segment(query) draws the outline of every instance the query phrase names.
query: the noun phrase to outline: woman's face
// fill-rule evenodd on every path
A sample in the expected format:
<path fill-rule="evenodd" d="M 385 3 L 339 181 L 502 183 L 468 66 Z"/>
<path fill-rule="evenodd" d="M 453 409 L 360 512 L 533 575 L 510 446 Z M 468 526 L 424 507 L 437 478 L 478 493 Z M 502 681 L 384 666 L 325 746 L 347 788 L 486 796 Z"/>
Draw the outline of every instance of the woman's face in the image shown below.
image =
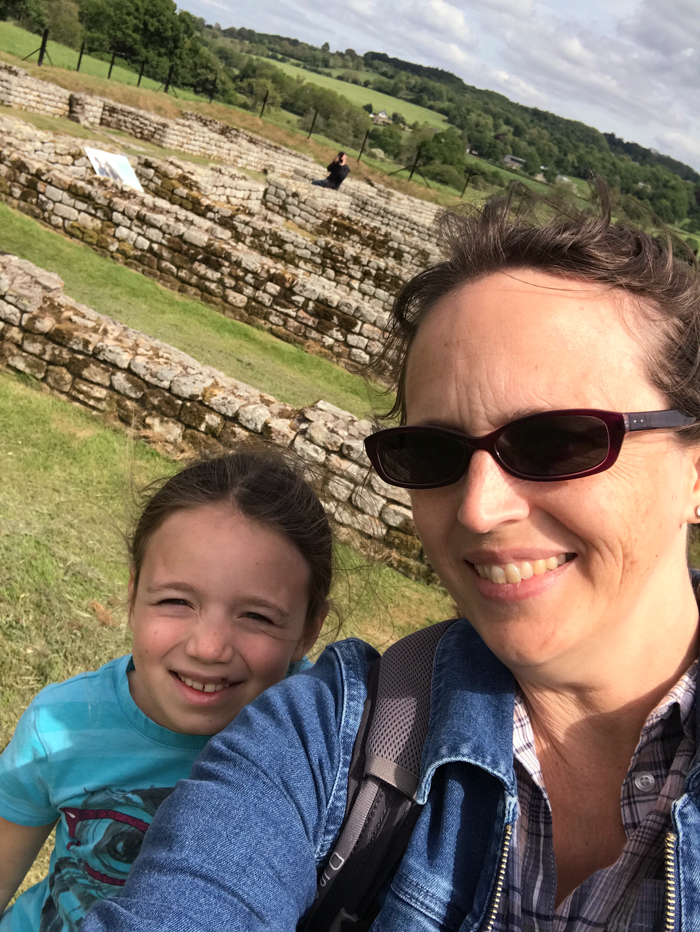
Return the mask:
<path fill-rule="evenodd" d="M 699 501 L 694 451 L 679 445 L 667 431 L 627 435 L 615 466 L 605 472 L 574 480 L 543 483 L 521 480 L 504 473 L 487 451 L 476 451 L 466 475 L 451 487 L 412 492 L 414 519 L 428 557 L 462 612 L 469 618 L 492 650 L 512 669 L 533 667 L 566 655 L 582 657 L 619 644 L 615 637 L 637 612 L 639 603 L 659 607 L 685 578 L 685 527 Z M 500 273 L 455 291 L 437 304 L 420 327 L 409 357 L 406 389 L 408 424 L 440 424 L 478 437 L 524 414 L 567 408 L 594 408 L 622 412 L 661 410 L 670 406 L 645 375 L 641 349 L 628 328 L 643 322 L 631 306 L 622 314 L 624 296 L 586 282 L 570 281 L 527 269 Z M 515 583 L 501 585 L 480 577 L 474 566 L 515 566 L 547 559 L 557 568 Z"/>

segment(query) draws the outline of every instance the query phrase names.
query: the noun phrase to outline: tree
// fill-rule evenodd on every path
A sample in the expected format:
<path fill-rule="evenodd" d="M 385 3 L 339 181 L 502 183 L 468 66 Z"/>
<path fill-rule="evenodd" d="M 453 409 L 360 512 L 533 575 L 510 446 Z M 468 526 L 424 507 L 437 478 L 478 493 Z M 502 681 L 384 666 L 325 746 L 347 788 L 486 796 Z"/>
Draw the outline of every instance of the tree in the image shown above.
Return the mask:
<path fill-rule="evenodd" d="M 371 115 L 375 112 L 374 111 L 373 104 L 369 103 L 365 105 L 361 108 Z"/>

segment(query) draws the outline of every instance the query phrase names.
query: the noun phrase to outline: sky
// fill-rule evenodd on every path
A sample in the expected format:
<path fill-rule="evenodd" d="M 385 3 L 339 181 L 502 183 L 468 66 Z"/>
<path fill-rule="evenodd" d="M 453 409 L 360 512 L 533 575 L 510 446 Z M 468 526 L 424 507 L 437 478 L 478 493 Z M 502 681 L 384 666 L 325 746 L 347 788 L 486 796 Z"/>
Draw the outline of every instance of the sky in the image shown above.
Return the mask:
<path fill-rule="evenodd" d="M 235 0 L 183 0 L 177 5 L 222 27 L 235 26 L 294 37 L 319 46 L 328 41 L 332 50 L 380 51 L 402 59 L 449 70 L 474 86 L 501 92 L 513 100 L 577 120 L 680 159 L 700 171 L 700 0 L 443 0 Z"/>

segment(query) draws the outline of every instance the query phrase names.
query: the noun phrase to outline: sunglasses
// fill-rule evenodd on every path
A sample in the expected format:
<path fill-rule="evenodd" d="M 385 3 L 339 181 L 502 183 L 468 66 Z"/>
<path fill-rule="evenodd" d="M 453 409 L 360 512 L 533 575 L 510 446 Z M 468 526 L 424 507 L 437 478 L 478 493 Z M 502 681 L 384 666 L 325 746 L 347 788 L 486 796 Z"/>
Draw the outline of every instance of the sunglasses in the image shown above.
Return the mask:
<path fill-rule="evenodd" d="M 388 484 L 410 489 L 432 489 L 456 483 L 466 472 L 475 450 L 486 450 L 506 472 L 518 478 L 535 481 L 554 481 L 579 478 L 607 470 L 615 463 L 627 432 L 686 427 L 699 420 L 676 410 L 628 413 L 620 413 L 589 409 L 569 409 L 535 414 L 513 420 L 485 436 L 472 437 L 453 429 L 434 426 L 403 426 L 380 431 L 366 438 L 365 443 L 367 454 L 378 474 Z"/>

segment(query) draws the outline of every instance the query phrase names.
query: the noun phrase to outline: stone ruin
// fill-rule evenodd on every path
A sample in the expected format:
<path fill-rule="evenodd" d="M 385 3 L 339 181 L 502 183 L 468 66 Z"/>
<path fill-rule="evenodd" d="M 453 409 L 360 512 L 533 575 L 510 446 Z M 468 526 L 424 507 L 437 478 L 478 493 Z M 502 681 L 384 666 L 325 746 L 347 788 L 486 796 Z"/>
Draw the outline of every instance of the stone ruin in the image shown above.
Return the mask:
<path fill-rule="evenodd" d="M 223 451 L 234 442 L 260 438 L 292 449 L 323 478 L 322 500 L 339 539 L 374 559 L 380 559 L 409 577 L 435 582 L 435 577 L 425 557 L 413 525 L 408 492 L 386 485 L 371 469 L 362 443 L 373 425 L 323 401 L 298 410 L 193 359 L 169 345 L 131 329 L 65 296 L 61 279 L 17 257 L 0 255 L 0 364 L 34 377 L 53 393 L 91 409 L 111 423 L 123 425 L 172 456 Z"/>
<path fill-rule="evenodd" d="M 227 316 L 261 328 L 341 364 L 367 365 L 379 360 L 385 342 L 390 302 L 404 281 L 440 258 L 435 244 L 438 206 L 350 177 L 338 192 L 309 185 L 324 172 L 309 157 L 193 112 L 175 121 L 101 98 L 73 94 L 0 61 L 0 105 L 78 120 L 95 129 L 100 138 L 86 144 L 117 152 L 122 141 L 108 134 L 115 129 L 148 143 L 212 160 L 207 164 L 143 154 L 129 157 L 145 193 L 95 175 L 79 139 L 38 130 L 19 119 L 0 115 L 0 197 L 7 204 L 176 291 L 206 302 Z M 342 538 L 375 557 L 381 548 L 391 566 L 414 578 L 434 579 L 412 525 L 408 496 L 370 475 L 361 442 L 371 425 L 322 402 L 299 412 L 212 370 L 176 350 L 76 304 L 62 294 L 60 280 L 16 259 L 0 260 L 0 351 L 6 365 L 39 378 L 47 387 L 129 426 L 173 452 L 225 447 L 227 440 L 255 434 L 292 447 L 310 462 L 328 471 L 325 502 Z"/>

